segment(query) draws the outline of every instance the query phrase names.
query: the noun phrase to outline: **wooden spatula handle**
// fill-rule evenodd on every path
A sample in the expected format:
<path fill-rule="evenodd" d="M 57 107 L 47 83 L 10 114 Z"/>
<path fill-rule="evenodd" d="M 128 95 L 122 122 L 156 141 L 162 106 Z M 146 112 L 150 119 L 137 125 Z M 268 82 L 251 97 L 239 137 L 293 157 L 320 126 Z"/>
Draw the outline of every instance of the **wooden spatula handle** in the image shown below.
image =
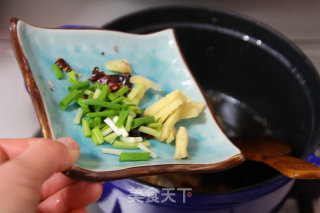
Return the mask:
<path fill-rule="evenodd" d="M 273 156 L 271 157 L 263 157 L 259 159 L 260 160 L 256 159 L 254 160 L 259 161 L 266 164 L 275 169 L 284 175 L 291 178 L 296 179 L 319 179 L 320 177 L 320 166 L 316 165 L 295 157 L 289 156 Z"/>

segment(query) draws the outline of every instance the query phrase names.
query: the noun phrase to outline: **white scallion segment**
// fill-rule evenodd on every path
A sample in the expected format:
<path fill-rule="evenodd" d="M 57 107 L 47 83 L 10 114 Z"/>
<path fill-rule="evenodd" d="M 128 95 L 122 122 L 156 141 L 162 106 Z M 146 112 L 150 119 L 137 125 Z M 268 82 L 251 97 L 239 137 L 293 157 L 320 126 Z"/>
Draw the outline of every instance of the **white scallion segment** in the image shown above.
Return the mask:
<path fill-rule="evenodd" d="M 80 124 L 81 119 L 83 114 L 83 112 L 82 108 L 79 108 L 77 111 L 74 121 L 74 124 Z"/>
<path fill-rule="evenodd" d="M 146 152 L 149 152 L 151 157 L 153 158 L 157 158 L 157 154 L 156 154 L 149 149 L 141 143 L 139 143 L 138 146 L 140 149 Z"/>
<path fill-rule="evenodd" d="M 142 142 L 143 140 L 143 138 L 141 137 L 120 137 L 120 141 L 124 142 L 133 143 L 138 142 Z"/>
<path fill-rule="evenodd" d="M 101 92 L 101 90 L 100 89 L 96 89 L 95 91 L 92 99 L 97 99 L 99 96 Z"/>
<path fill-rule="evenodd" d="M 115 127 L 115 123 L 116 122 L 112 121 L 112 119 L 108 117 L 103 121 L 108 125 L 109 125 L 110 128 L 114 131 L 117 136 L 120 136 L 121 134 L 121 133 L 120 129 L 116 126 Z"/>
<path fill-rule="evenodd" d="M 112 131 L 113 133 L 113 129 L 111 128 L 107 128 L 109 129 L 104 129 L 106 130 L 102 131 L 102 135 L 105 136 L 111 133 Z"/>
<path fill-rule="evenodd" d="M 106 154 L 110 154 L 119 155 L 123 152 L 121 150 L 106 148 L 101 148 L 102 152 Z"/>
<path fill-rule="evenodd" d="M 119 131 L 121 136 L 123 137 L 127 137 L 129 134 L 123 125 L 122 124 L 119 128 L 117 127 Z M 113 122 L 116 123 L 119 118 L 117 117 L 119 116 L 115 116 L 113 119 Z"/>

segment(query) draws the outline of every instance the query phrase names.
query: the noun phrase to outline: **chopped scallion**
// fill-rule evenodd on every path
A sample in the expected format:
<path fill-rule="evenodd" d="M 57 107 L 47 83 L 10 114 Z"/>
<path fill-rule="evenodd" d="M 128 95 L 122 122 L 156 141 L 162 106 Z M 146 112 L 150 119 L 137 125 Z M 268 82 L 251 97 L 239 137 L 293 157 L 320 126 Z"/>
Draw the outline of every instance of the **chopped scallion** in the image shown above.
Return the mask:
<path fill-rule="evenodd" d="M 74 124 L 80 124 L 81 119 L 83 114 L 83 112 L 82 108 L 79 108 L 77 111 L 74 121 Z"/>
<path fill-rule="evenodd" d="M 64 111 L 71 102 L 77 99 L 82 95 L 82 91 L 74 90 L 72 92 L 68 94 L 65 98 L 60 101 L 60 109 Z"/>
<path fill-rule="evenodd" d="M 99 142 L 96 136 L 96 133 L 95 135 L 92 129 L 91 133 L 91 137 L 95 145 L 99 145 Z"/>
<path fill-rule="evenodd" d="M 160 131 L 158 131 L 149 127 L 144 126 L 140 126 L 138 129 L 139 132 L 141 132 L 154 136 L 156 138 L 160 137 Z"/>
<path fill-rule="evenodd" d="M 157 154 L 156 154 L 146 147 L 143 143 L 139 143 L 138 146 L 140 149 L 146 152 L 150 152 L 150 156 L 153 158 L 157 158 Z"/>
<path fill-rule="evenodd" d="M 97 112 L 90 112 L 86 114 L 86 117 L 92 118 L 93 117 L 111 117 L 116 115 L 120 112 L 116 110 L 103 110 L 105 111 Z"/>
<path fill-rule="evenodd" d="M 93 127 L 100 126 L 102 118 L 101 120 L 101 117 L 94 117 L 92 123 L 91 122 L 91 127 Z"/>
<path fill-rule="evenodd" d="M 153 123 L 155 121 L 154 116 L 145 116 L 147 117 L 142 117 L 133 119 L 131 126 L 132 129 L 134 129 L 144 124 Z"/>
<path fill-rule="evenodd" d="M 101 131 L 97 125 L 93 130 L 94 131 L 92 131 L 96 138 L 98 142 L 98 144 L 100 144 L 104 142 L 104 139 L 102 134 Z"/>
<path fill-rule="evenodd" d="M 119 129 L 120 135 L 124 136 L 122 137 L 127 137 L 129 134 L 126 130 L 122 124 L 118 129 Z M 116 123 L 118 121 L 119 117 L 117 116 L 116 116 L 113 118 L 113 122 Z"/>
<path fill-rule="evenodd" d="M 69 72 L 67 72 L 67 76 L 70 83 L 71 82 L 73 84 L 77 84 L 78 82 L 77 78 L 75 74 L 74 70 L 73 70 Z"/>
<path fill-rule="evenodd" d="M 110 127 L 102 131 L 102 135 L 105 136 L 111 133 L 112 131 L 113 133 L 113 131 Z"/>
<path fill-rule="evenodd" d="M 127 118 L 127 119 L 125 127 L 125 128 L 128 133 L 131 129 L 131 124 L 134 117 L 130 114 L 129 114 Z"/>
<path fill-rule="evenodd" d="M 124 95 L 128 90 L 129 92 L 129 87 L 127 86 L 123 86 L 123 87 L 118 90 L 119 91 L 114 92 L 114 94 L 118 97 Z"/>
<path fill-rule="evenodd" d="M 120 103 L 123 99 L 123 97 L 121 96 L 117 98 L 112 101 L 112 103 Z"/>
<path fill-rule="evenodd" d="M 102 152 L 106 154 L 109 154 L 120 155 L 123 151 L 115 149 L 106 148 L 102 147 L 104 148 L 101 148 Z"/>
<path fill-rule="evenodd" d="M 126 119 L 129 113 L 129 110 L 127 109 L 122 109 L 120 112 L 119 117 L 115 124 L 117 127 L 121 127 Z"/>
<path fill-rule="evenodd" d="M 120 155 L 120 156 L 119 160 L 122 161 L 147 161 L 149 159 L 150 153 L 148 152 L 129 152 L 131 153 L 122 152 Z"/>
<path fill-rule="evenodd" d="M 112 145 L 112 146 L 116 148 L 127 149 L 138 149 L 139 147 L 138 148 L 139 143 L 141 143 L 145 146 L 147 147 L 150 146 L 150 142 L 148 141 L 139 142 L 131 143 L 119 141 L 114 141 Z"/>
<path fill-rule="evenodd" d="M 108 108 L 113 109 L 120 109 L 118 110 L 122 109 L 123 106 L 119 104 L 115 103 L 107 102 L 108 101 L 103 101 L 95 99 L 83 99 L 81 102 L 88 105 L 99 106 Z"/>
<path fill-rule="evenodd" d="M 112 133 L 104 137 L 104 140 L 109 143 L 112 144 L 118 136 L 115 134 L 115 132 Z"/>
<path fill-rule="evenodd" d="M 83 113 L 87 113 L 91 111 L 90 110 L 88 105 L 82 103 L 81 100 L 83 100 L 83 98 L 79 98 L 78 97 L 77 102 L 82 109 L 83 111 Z"/>
<path fill-rule="evenodd" d="M 141 137 L 120 137 L 120 141 L 131 143 L 140 142 L 144 141 L 143 140 L 143 138 Z"/>
<path fill-rule="evenodd" d="M 90 84 L 90 82 L 88 81 L 83 81 L 85 82 L 80 82 L 76 84 L 71 85 L 73 86 L 68 87 L 68 91 L 71 92 L 71 91 L 77 89 L 75 90 L 80 90 L 89 88 Z"/>
<path fill-rule="evenodd" d="M 98 99 L 99 95 L 100 95 L 101 91 L 100 89 L 96 89 L 95 91 L 92 99 Z"/>
<path fill-rule="evenodd" d="M 58 64 L 53 64 L 52 67 L 53 71 L 54 71 L 57 78 L 59 80 L 63 79 L 64 75 L 63 77 L 63 73 L 60 68 Z"/>
<path fill-rule="evenodd" d="M 85 138 L 86 137 L 90 137 L 91 135 L 91 131 L 89 126 L 89 122 L 88 119 L 84 118 L 82 120 L 82 125 Z"/>

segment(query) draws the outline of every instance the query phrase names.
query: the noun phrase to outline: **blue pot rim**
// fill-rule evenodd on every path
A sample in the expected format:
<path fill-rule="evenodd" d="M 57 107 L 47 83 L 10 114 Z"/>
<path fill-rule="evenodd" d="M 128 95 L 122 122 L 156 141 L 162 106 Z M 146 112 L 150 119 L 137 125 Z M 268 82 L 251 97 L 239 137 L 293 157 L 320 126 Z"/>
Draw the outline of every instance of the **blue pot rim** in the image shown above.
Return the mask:
<path fill-rule="evenodd" d="M 231 206 L 236 206 L 244 203 L 250 201 L 254 200 L 267 195 L 281 188 L 290 183 L 293 184 L 294 180 L 281 175 L 274 178 L 270 181 L 270 179 L 250 186 L 248 187 L 225 193 L 195 193 L 196 199 L 183 203 L 187 207 L 198 206 L 203 206 L 203 208 L 213 206 L 217 207 L 217 203 L 213 202 L 213 199 L 219 200 L 219 205 L 222 206 L 226 205 Z M 151 189 L 160 194 L 166 192 L 167 188 L 163 187 L 163 188 L 135 179 L 125 179 L 105 183 L 104 187 L 110 187 L 110 183 L 114 187 L 121 191 L 125 194 L 129 194 L 129 188 L 139 188 L 147 190 Z M 181 205 L 182 196 L 185 196 L 182 191 L 174 191 L 176 197 L 180 199 L 174 205 Z M 162 205 L 173 207 L 172 203 L 162 203 Z"/>

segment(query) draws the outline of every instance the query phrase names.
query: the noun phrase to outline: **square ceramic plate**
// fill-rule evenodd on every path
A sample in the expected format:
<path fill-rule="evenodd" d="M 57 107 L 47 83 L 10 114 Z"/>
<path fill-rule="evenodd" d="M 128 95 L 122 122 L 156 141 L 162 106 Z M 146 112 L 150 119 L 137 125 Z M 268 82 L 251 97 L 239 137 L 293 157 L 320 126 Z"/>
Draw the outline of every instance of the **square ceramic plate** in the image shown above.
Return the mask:
<path fill-rule="evenodd" d="M 116 59 L 128 59 L 133 69 L 133 75 L 141 75 L 161 85 L 162 93 L 148 91 L 141 104 L 143 109 L 150 105 L 158 99 L 178 88 L 195 101 L 206 103 L 205 99 L 197 83 L 185 63 L 178 47 L 173 30 L 169 29 L 146 35 L 138 35 L 98 29 L 51 29 L 32 26 L 12 17 L 10 25 L 12 44 L 30 94 L 39 118 L 44 136 L 48 138 L 71 137 L 77 140 L 80 146 L 81 153 L 77 162 L 66 174 L 79 179 L 103 181 L 147 175 L 183 172 L 204 172 L 224 170 L 242 162 L 243 158 L 238 148 L 233 145 L 218 127 L 210 107 L 206 106 L 205 110 L 196 118 L 180 121 L 177 125 L 187 126 L 189 136 L 188 159 L 180 160 L 173 160 L 175 147 L 174 143 L 168 144 L 159 142 L 151 139 L 151 148 L 159 157 L 148 161 L 120 162 L 117 156 L 102 153 L 100 147 L 110 147 L 110 144 L 95 146 L 91 139 L 83 136 L 81 125 L 72 124 L 77 111 L 75 107 L 69 106 L 64 112 L 59 109 L 59 101 L 68 94 L 67 87 L 71 84 L 66 80 L 58 80 L 51 69 L 52 65 L 58 57 L 65 59 L 70 66 L 82 75 L 81 80 L 87 80 L 91 75 L 93 68 L 97 67 L 109 74 L 111 73 L 103 68 L 106 61 Z M 52 92 L 48 81 L 52 82 L 55 88 Z M 113 50 L 116 45 L 119 51 Z"/>

